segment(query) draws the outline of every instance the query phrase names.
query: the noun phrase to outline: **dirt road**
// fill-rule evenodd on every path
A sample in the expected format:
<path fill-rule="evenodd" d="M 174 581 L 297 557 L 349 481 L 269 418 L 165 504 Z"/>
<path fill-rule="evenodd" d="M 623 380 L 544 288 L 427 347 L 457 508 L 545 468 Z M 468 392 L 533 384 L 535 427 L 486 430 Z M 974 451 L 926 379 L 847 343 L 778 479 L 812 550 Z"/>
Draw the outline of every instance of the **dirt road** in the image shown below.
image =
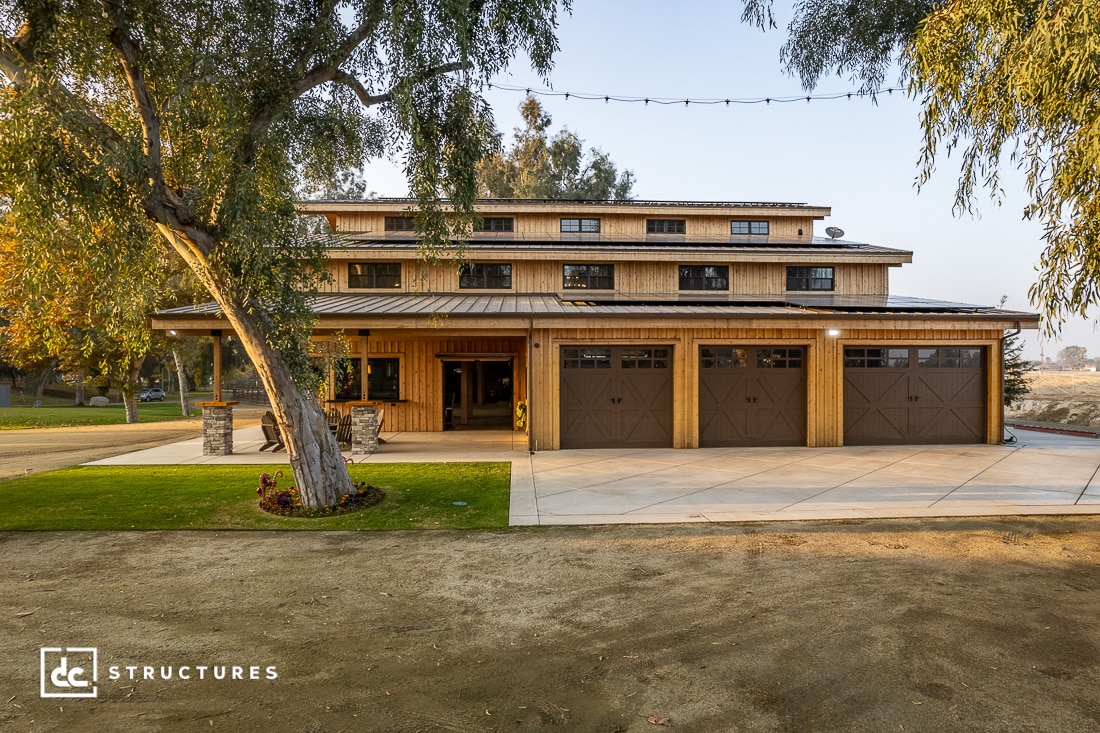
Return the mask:
<path fill-rule="evenodd" d="M 1090 731 L 1100 727 L 1100 519 L 1072 517 L 1049 519 L 831 522 L 757 525 L 567 528 L 504 532 L 332 533 L 0 533 L 0 728 L 11 730 L 458 731 L 571 730 L 603 733 L 664 730 L 697 731 Z M 41 646 L 98 648 L 98 699 L 39 699 Z"/>

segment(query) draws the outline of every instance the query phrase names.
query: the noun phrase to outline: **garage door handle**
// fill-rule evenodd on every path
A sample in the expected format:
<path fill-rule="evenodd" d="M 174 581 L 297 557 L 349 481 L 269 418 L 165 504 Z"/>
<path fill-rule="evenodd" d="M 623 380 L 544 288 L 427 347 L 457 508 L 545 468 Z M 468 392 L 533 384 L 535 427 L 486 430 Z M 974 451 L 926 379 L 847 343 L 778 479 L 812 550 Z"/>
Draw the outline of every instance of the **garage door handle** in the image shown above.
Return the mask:
<path fill-rule="evenodd" d="M 750 396 L 745 398 L 746 403 L 756 403 L 758 398 L 754 396 Z"/>
<path fill-rule="evenodd" d="M 622 400 L 622 398 L 610 398 L 610 402 L 613 404 L 620 404 Z"/>

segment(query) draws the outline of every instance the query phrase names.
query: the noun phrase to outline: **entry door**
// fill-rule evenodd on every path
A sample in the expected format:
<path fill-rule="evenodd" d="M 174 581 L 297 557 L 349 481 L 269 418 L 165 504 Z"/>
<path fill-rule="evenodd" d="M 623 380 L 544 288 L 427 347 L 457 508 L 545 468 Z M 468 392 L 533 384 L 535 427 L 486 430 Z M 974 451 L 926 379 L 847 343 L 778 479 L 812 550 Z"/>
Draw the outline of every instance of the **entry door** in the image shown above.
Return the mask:
<path fill-rule="evenodd" d="M 701 447 L 756 446 L 805 446 L 807 441 L 807 410 L 805 352 L 802 347 L 734 346 L 707 346 L 700 349 L 699 390 L 699 426 Z"/>
<path fill-rule="evenodd" d="M 965 348 L 934 346 L 890 348 L 845 348 L 844 395 L 845 445 L 887 444 L 934 444 L 981 443 L 985 441 L 986 403 L 984 350 L 980 348 Z"/>
<path fill-rule="evenodd" d="M 629 346 L 591 346 L 561 348 L 560 400 L 561 448 L 655 448 L 672 446 L 672 355 L 670 347 Z"/>

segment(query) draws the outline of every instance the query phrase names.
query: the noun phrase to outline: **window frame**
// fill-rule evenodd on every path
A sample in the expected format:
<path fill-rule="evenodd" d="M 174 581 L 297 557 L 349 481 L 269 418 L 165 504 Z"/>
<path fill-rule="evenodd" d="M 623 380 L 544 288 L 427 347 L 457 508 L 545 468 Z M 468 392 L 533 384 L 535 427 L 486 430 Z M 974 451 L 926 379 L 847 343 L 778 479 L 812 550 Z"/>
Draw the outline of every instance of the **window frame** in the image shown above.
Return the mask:
<path fill-rule="evenodd" d="M 785 291 L 790 292 L 834 292 L 836 285 L 836 266 L 818 266 L 786 266 L 786 272 Z M 827 270 L 829 273 L 828 277 L 817 275 L 815 271 Z M 828 282 L 828 287 L 820 286 L 814 284 Z M 798 271 L 805 271 L 804 275 Z"/>
<path fill-rule="evenodd" d="M 575 234 L 599 234 L 601 231 L 601 219 L 597 218 L 569 217 L 562 217 L 560 220 L 560 233 Z M 567 228 L 566 222 L 576 222 L 576 228 Z"/>
<path fill-rule="evenodd" d="M 770 236 L 770 222 L 766 220 L 730 220 L 730 232 L 731 236 Z M 735 231 L 736 225 L 745 225 L 744 231 Z"/>
<path fill-rule="evenodd" d="M 615 263 L 590 264 L 586 263 L 564 263 L 562 273 L 562 290 L 615 290 Z M 585 268 L 585 284 L 578 284 L 570 285 L 569 277 L 580 277 L 579 273 L 570 276 L 567 272 L 568 268 Z M 604 279 L 609 279 L 611 285 L 607 287 L 600 287 L 593 285 L 593 281 L 598 282 Z M 593 274 L 593 268 L 609 268 L 608 274 Z"/>
<path fill-rule="evenodd" d="M 481 217 L 478 224 L 474 228 L 474 232 L 514 232 L 514 217 Z"/>
<path fill-rule="evenodd" d="M 415 217 L 407 216 L 384 216 L 384 231 L 389 232 L 394 232 L 415 231 Z"/>
<path fill-rule="evenodd" d="M 403 371 L 402 356 L 397 354 L 376 354 L 368 356 L 368 387 L 367 391 L 368 399 L 373 401 L 375 400 L 385 402 L 396 402 L 401 401 L 403 390 Z M 396 393 L 393 397 L 387 396 L 380 397 L 376 395 L 371 387 L 371 382 L 374 375 L 374 369 L 372 362 L 376 363 L 380 361 L 392 361 L 396 362 L 397 368 L 397 373 L 395 377 L 396 383 Z"/>
<path fill-rule="evenodd" d="M 511 290 L 513 279 L 513 263 L 481 262 L 465 263 L 459 266 L 459 290 Z M 492 275 L 484 268 L 507 268 L 507 275 Z M 507 284 L 501 285 L 490 285 L 491 278 L 503 278 L 507 277 Z M 481 282 L 478 284 L 467 283 L 466 278 L 476 278 Z M 475 271 L 480 268 L 480 272 Z"/>
<path fill-rule="evenodd" d="M 362 290 L 366 289 L 373 290 L 387 290 L 391 291 L 402 287 L 403 277 L 403 263 L 399 261 L 395 262 L 349 262 L 347 272 L 347 285 L 348 289 Z M 396 284 L 390 285 L 378 285 L 379 273 L 375 272 L 368 274 L 372 269 L 386 266 L 397 267 Z M 353 284 L 353 278 L 369 278 L 370 284 Z M 364 268 L 364 272 L 353 276 L 352 267 Z M 393 277 L 392 273 L 387 277 Z"/>
<path fill-rule="evenodd" d="M 686 234 L 686 219 L 646 219 L 646 234 L 670 235 L 682 235 Z"/>
<path fill-rule="evenodd" d="M 728 292 L 730 288 L 729 265 L 678 265 L 678 290 L 683 291 L 706 292 Z M 685 279 L 692 281 L 701 281 L 702 287 L 693 287 L 685 286 Z M 704 273 L 709 269 L 724 271 L 722 275 L 708 275 Z M 685 276 L 685 270 L 702 270 L 703 274 L 692 274 Z M 719 287 L 707 286 L 713 281 L 722 281 L 723 285 Z"/>

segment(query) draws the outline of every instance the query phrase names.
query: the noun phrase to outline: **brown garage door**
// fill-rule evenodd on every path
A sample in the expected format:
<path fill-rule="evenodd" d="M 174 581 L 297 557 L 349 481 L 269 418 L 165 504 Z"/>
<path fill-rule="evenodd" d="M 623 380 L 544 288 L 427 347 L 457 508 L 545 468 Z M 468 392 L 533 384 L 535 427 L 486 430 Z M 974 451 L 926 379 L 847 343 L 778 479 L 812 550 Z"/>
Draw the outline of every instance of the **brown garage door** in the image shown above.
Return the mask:
<path fill-rule="evenodd" d="M 655 448 L 672 446 L 672 352 L 670 347 L 626 346 L 600 346 L 596 347 L 565 347 L 561 348 L 560 400 L 561 448 Z"/>
<path fill-rule="evenodd" d="M 805 353 L 802 347 L 768 347 L 709 346 L 700 348 L 699 395 L 700 447 L 755 446 L 805 446 L 807 437 L 807 414 Z"/>
<path fill-rule="evenodd" d="M 984 349 L 930 346 L 892 348 L 846 348 L 844 374 L 844 443 L 850 445 L 895 444 L 985 443 L 986 402 Z"/>

